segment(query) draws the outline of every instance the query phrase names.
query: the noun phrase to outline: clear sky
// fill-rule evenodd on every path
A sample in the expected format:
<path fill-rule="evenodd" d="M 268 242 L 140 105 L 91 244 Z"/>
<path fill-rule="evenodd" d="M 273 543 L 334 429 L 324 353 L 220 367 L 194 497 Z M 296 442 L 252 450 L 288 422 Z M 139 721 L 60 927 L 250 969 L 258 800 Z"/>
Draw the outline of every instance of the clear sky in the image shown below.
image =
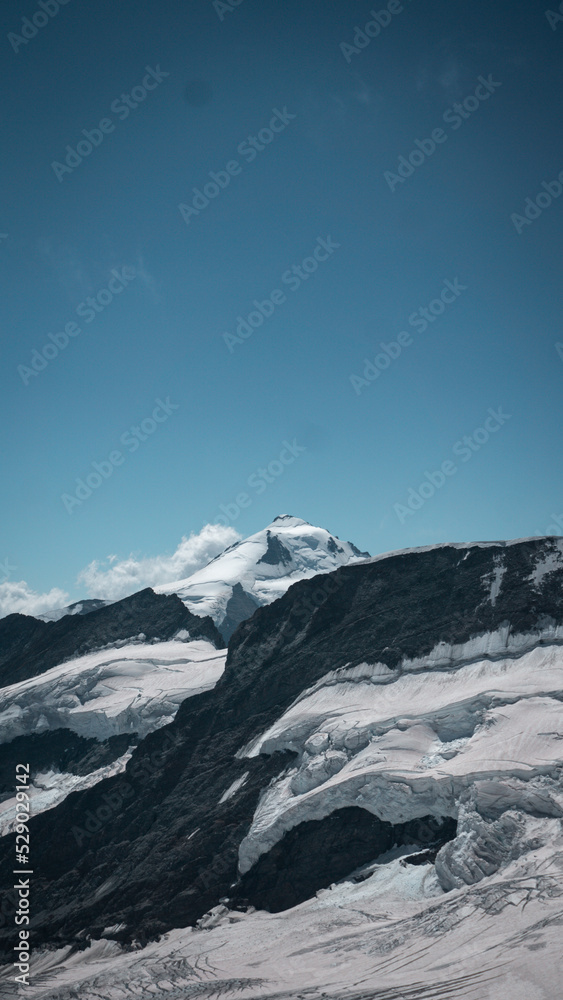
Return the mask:
<path fill-rule="evenodd" d="M 279 513 L 292 512 L 374 553 L 433 542 L 510 538 L 563 530 L 561 447 L 563 203 L 556 178 L 563 175 L 563 16 L 537 0 L 375 4 L 346 0 L 239 0 L 238 4 L 177 0 L 66 0 L 6 0 L 0 12 L 3 87 L 1 204 L 3 473 L 0 551 L 0 611 L 41 607 L 63 600 L 133 590 L 159 575 L 194 568 L 234 538 L 261 529 Z"/>

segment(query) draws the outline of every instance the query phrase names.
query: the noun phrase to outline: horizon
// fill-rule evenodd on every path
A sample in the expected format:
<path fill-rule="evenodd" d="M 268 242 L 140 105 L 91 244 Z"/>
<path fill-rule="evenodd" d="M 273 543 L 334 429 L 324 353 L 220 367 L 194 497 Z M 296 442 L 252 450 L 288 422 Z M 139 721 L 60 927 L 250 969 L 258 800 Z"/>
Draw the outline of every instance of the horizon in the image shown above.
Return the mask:
<path fill-rule="evenodd" d="M 504 547 L 537 539 L 560 539 L 563 534 L 535 535 L 510 539 L 479 539 L 463 541 L 452 540 L 373 553 L 364 556 L 364 551 L 351 539 L 345 539 L 321 525 L 315 525 L 295 515 L 278 514 L 270 522 L 247 536 L 240 536 L 208 558 L 203 557 L 200 565 L 195 564 L 186 575 L 172 578 L 170 568 L 172 559 L 181 552 L 186 559 L 186 551 L 182 552 L 182 543 L 192 542 L 192 560 L 197 546 L 197 537 L 185 538 L 171 555 L 164 554 L 156 558 L 163 561 L 159 564 L 155 564 L 152 557 L 133 561 L 131 557 L 116 565 L 115 560 L 106 560 L 105 566 L 96 561 L 83 569 L 76 580 L 87 579 L 90 570 L 90 579 L 101 581 L 97 592 L 96 583 L 91 581 L 86 596 L 72 597 L 53 587 L 59 595 L 64 596 L 64 603 L 56 604 L 45 595 L 19 596 L 16 591 L 11 599 L 15 605 L 12 610 L 4 610 L 0 602 L 0 619 L 14 613 L 35 616 L 46 615 L 50 612 L 62 610 L 90 600 L 102 600 L 108 605 L 124 600 L 146 589 L 151 589 L 183 583 L 226 553 L 231 548 L 275 526 L 276 521 L 288 518 L 299 520 L 306 526 L 316 527 L 326 531 L 338 540 L 346 542 L 359 549 L 358 562 L 373 562 L 403 554 L 431 551 L 436 548 L 464 548 L 498 546 Z M 104 587 L 120 586 L 114 575 L 122 570 L 129 574 L 129 582 L 123 580 L 120 587 L 125 591 L 116 597 L 110 597 Z M 152 582 L 144 581 L 138 587 L 130 580 L 131 572 L 153 576 Z M 202 534 L 209 528 L 220 528 L 220 525 L 205 525 Z M 25 604 L 34 610 L 25 610 Z M 166 559 L 171 561 L 166 565 Z"/>
<path fill-rule="evenodd" d="M 262 530 L 274 510 L 288 509 L 373 553 L 382 554 L 457 539 L 504 540 L 563 534 L 563 474 L 559 454 L 563 343 L 560 313 L 563 146 L 556 123 L 562 110 L 563 16 L 522 0 L 459 7 L 440 0 L 428 11 L 406 0 L 374 5 L 339 0 L 319 8 L 289 0 L 197 0 L 189 7 L 177 0 L 142 8 L 132 2 L 27 0 L 0 9 L 6 112 L 0 128 L 4 146 L 0 250 L 4 271 L 3 322 L 4 489 L 0 497 L 0 616 L 22 608 L 49 610 L 92 597 L 109 571 L 131 577 L 174 564 L 198 568 L 233 540 Z"/>

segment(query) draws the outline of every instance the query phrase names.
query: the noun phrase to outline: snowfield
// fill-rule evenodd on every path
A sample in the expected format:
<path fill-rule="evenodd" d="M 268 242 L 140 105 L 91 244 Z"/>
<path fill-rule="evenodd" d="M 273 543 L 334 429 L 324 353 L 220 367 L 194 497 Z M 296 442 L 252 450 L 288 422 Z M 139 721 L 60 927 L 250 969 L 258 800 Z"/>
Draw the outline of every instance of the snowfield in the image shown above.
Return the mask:
<path fill-rule="evenodd" d="M 84 951 L 63 950 L 33 955 L 29 987 L 15 993 L 10 968 L 0 969 L 0 997 L 19 995 L 38 1000 L 129 1000 L 140 997 L 171 1000 L 191 998 L 312 998 L 331 997 L 354 1000 L 561 1000 L 558 958 L 561 954 L 561 924 L 563 920 L 563 842 L 560 825 L 548 847 L 538 847 L 481 883 L 444 893 L 435 879 L 433 865 L 407 865 L 401 857 L 373 866 L 373 874 L 363 882 L 342 881 L 293 909 L 277 914 L 252 911 L 243 914 L 218 906 L 200 921 L 200 927 L 175 930 L 140 951 L 123 952 L 115 942 L 101 939 Z"/>
<path fill-rule="evenodd" d="M 255 601 L 257 606 L 271 603 L 283 595 L 292 584 L 299 580 L 330 572 L 343 565 L 363 561 L 369 554 L 360 552 L 349 543 L 338 540 L 325 529 L 316 527 L 299 518 L 281 514 L 266 528 L 227 549 L 203 568 L 186 579 L 154 587 L 156 593 L 178 595 L 193 614 L 211 616 L 219 629 L 224 620 L 234 584 L 239 584 Z"/>
<path fill-rule="evenodd" d="M 67 728 L 82 736 L 104 740 L 117 734 L 137 732 L 141 738 L 171 721 L 183 699 L 213 688 L 225 668 L 226 650 L 218 650 L 207 640 L 186 641 L 187 633 L 173 640 L 146 644 L 141 640 L 96 651 L 66 662 L 39 675 L 0 689 L 0 730 L 2 743 L 21 735 L 44 732 L 50 729 Z"/>
<path fill-rule="evenodd" d="M 122 1000 L 143 996 L 183 1000 L 187 997 L 310 998 L 332 997 L 349 1000 L 560 1000 L 557 956 L 562 954 L 563 892 L 563 710 L 563 649 L 559 632 L 547 624 L 544 635 L 510 637 L 501 631 L 464 646 L 433 650 L 425 664 L 412 661 L 394 673 L 378 663 L 331 672 L 306 692 L 252 746 L 241 749 L 241 757 L 288 747 L 299 752 L 298 762 L 263 792 L 250 832 L 240 847 L 241 872 L 297 823 L 320 818 L 343 806 L 361 806 L 394 823 L 426 815 L 458 817 L 457 836 L 439 851 L 435 865 L 413 855 L 420 847 L 397 847 L 298 906 L 280 913 L 233 911 L 219 904 L 194 927 L 172 931 L 139 951 L 125 952 L 113 941 L 102 939 L 84 951 L 35 952 L 26 996 L 35 1000 Z M 0 972 L 0 996 L 14 996 L 6 968 Z M 244 774 L 223 796 L 234 797 L 246 779 Z"/>
<path fill-rule="evenodd" d="M 263 736 L 238 753 L 242 757 L 288 749 L 299 753 L 298 764 L 271 784 L 262 796 L 249 833 L 240 845 L 239 864 L 243 874 L 290 829 L 305 821 L 322 819 L 336 809 L 359 805 L 394 825 L 427 815 L 457 818 L 466 792 L 490 812 L 489 798 L 500 813 L 510 803 L 532 812 L 541 800 L 542 812 L 563 817 L 563 791 L 556 779 L 563 764 L 563 648 L 559 629 L 548 626 L 541 637 L 492 634 L 458 647 L 436 647 L 425 660 L 405 661 L 396 673 L 379 663 L 331 672 L 301 696 Z M 474 659 L 478 648 L 490 650 L 490 658 Z"/>

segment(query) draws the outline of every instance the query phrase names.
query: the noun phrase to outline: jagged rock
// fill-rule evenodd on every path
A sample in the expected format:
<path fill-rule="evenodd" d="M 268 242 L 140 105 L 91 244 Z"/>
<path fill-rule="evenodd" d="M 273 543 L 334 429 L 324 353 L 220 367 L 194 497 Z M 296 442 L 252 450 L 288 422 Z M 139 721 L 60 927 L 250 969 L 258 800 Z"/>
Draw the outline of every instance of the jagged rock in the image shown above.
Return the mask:
<path fill-rule="evenodd" d="M 13 614 L 0 620 L 0 688 L 37 675 L 71 658 L 79 656 L 108 644 L 143 634 L 148 642 L 153 639 L 167 640 L 181 630 L 187 630 L 192 638 L 206 638 L 220 650 L 225 644 L 211 619 L 193 615 L 176 595 L 164 596 L 148 588 L 129 597 L 84 615 L 66 616 L 55 622 L 43 622 L 31 617 Z"/>
<path fill-rule="evenodd" d="M 245 874 L 266 864 L 269 852 L 303 822 L 322 821 L 340 808 L 359 807 L 380 823 L 407 823 L 426 816 L 456 819 L 463 787 L 479 780 L 509 780 L 511 792 L 490 821 L 514 830 L 511 843 L 525 845 L 518 819 L 508 816 L 523 780 L 529 789 L 540 822 L 554 822 L 555 789 L 548 795 L 541 776 L 558 767 L 563 746 L 558 736 L 556 670 L 563 631 L 561 543 L 553 539 L 531 539 L 516 543 L 434 547 L 345 566 L 333 573 L 296 583 L 279 601 L 259 609 L 232 635 L 225 672 L 214 689 L 183 702 L 173 722 L 141 740 L 123 774 L 70 796 L 62 805 L 31 820 L 35 868 L 33 942 L 70 943 L 82 935 L 100 936 L 107 927 L 120 926 L 113 936 L 124 942 L 149 938 L 175 926 L 191 925 L 227 897 L 241 873 L 242 843 L 252 839 L 254 854 Z M 348 762 L 324 783 L 296 796 L 288 785 L 303 763 L 308 749 L 345 753 Z M 481 821 L 474 854 L 482 870 L 503 862 L 502 827 L 490 829 L 479 803 L 491 811 L 491 796 L 482 788 L 474 801 Z M 256 897 L 269 906 L 268 881 L 256 878 Z M 12 842 L 0 844 L 0 863 L 11 868 Z M 8 955 L 13 945 L 12 928 L 1 928 L 0 939 Z M 333 856 L 321 854 L 319 878 L 328 877 Z M 518 734 L 525 719 L 535 727 L 526 745 Z M 528 757 L 516 761 L 511 742 L 518 738 Z M 84 624 L 115 609 L 115 605 L 83 617 Z M 311 741 L 313 735 L 329 734 L 329 747 Z M 244 776 L 236 792 L 224 799 L 225 792 Z M 444 859 L 457 857 L 453 846 L 445 848 Z M 72 829 L 88 831 L 77 839 Z M 462 771 L 466 756 L 472 769 Z"/>

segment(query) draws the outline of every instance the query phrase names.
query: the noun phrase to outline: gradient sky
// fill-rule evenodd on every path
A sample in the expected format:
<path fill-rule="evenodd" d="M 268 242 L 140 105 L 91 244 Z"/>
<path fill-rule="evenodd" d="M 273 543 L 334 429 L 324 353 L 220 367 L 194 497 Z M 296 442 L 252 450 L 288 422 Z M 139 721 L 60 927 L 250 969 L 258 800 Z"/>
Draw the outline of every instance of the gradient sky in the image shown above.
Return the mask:
<path fill-rule="evenodd" d="M 412 545 L 518 537 L 554 531 L 552 515 L 563 515 L 560 433 L 563 380 L 562 316 L 563 196 L 518 231 L 512 218 L 563 170 L 563 20 L 551 24 L 540 0 L 406 3 L 360 51 L 342 49 L 371 18 L 368 1 L 244 0 L 227 12 L 210 0 L 160 0 L 156 3 L 71 0 L 24 44 L 8 40 L 40 9 L 38 0 L 7 0 L 0 12 L 4 104 L 0 256 L 4 274 L 2 383 L 4 472 L 1 504 L 0 587 L 5 612 L 15 607 L 15 584 L 25 580 L 24 593 L 86 597 L 79 573 L 94 560 L 167 559 L 183 538 L 220 519 L 244 536 L 260 529 L 281 512 L 296 514 L 375 554 Z M 286 298 L 251 336 L 230 352 L 224 336 L 277 288 Z M 384 176 L 438 127 L 448 136 L 393 192 Z M 358 395 L 350 380 L 403 330 L 413 341 Z M 179 209 L 233 159 L 241 168 L 215 199 L 186 222 Z M 125 460 L 70 513 L 62 498 L 117 449 Z M 75 311 L 126 266 L 137 274 L 89 324 Z M 113 129 L 73 170 L 58 176 L 52 164 L 108 117 Z M 501 406 L 510 417 L 466 462 L 451 450 Z M 440 295 L 445 278 L 466 288 L 423 333 L 408 318 Z M 177 407 L 132 453 L 119 439 L 167 399 Z M 35 376 L 21 376 L 33 356 L 72 321 L 81 331 Z M 415 512 L 400 516 L 410 492 L 449 460 L 457 469 Z M 282 275 L 311 255 L 319 237 L 340 245 L 306 280 L 283 284 Z M 479 75 L 500 85 L 456 128 L 442 116 L 476 91 Z M 294 116 L 252 160 L 237 147 L 268 125 L 276 109 Z M 168 74 L 126 117 L 119 99 L 141 85 L 148 68 Z M 305 449 L 258 490 L 251 474 L 278 461 L 285 441 Z M 217 550 L 233 533 L 219 530 L 193 552 Z M 250 501 L 235 517 L 239 493 Z"/>

